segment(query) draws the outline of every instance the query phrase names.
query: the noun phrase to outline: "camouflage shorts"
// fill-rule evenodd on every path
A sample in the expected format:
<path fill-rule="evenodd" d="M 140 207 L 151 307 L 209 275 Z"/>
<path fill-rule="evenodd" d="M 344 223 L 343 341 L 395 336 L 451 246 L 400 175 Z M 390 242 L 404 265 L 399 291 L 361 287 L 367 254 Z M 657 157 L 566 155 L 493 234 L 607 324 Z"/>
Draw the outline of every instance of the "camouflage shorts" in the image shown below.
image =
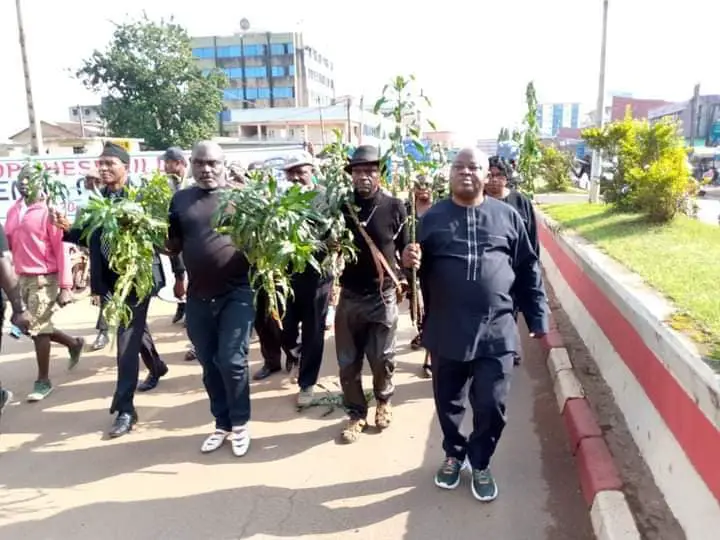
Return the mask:
<path fill-rule="evenodd" d="M 52 320 L 53 313 L 58 309 L 57 298 L 60 290 L 57 275 L 53 274 L 48 275 L 28 276 L 19 276 L 19 280 L 24 301 L 27 306 L 28 312 L 32 320 L 29 332 L 31 336 L 53 333 L 55 329 Z"/>

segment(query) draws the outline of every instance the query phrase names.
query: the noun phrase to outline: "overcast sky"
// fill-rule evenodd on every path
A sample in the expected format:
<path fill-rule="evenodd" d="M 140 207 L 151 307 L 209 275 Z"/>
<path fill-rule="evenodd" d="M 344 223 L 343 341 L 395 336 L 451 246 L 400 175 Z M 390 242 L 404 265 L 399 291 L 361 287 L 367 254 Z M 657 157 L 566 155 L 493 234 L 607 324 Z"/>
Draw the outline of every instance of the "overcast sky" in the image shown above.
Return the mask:
<path fill-rule="evenodd" d="M 189 3 L 165 0 L 125 0 L 115 3 L 92 0 L 22 0 L 37 109 L 42 120 L 67 120 L 69 105 L 100 102 L 68 75 L 68 68 L 77 67 L 81 59 L 107 43 L 112 33 L 111 22 L 138 15 L 145 9 L 152 18 L 174 16 L 193 35 L 227 34 L 236 30 L 242 17 L 249 19 L 253 28 L 276 31 L 301 29 L 335 62 L 338 92 L 375 96 L 389 77 L 414 72 L 434 103 L 432 115 L 440 129 L 451 129 L 472 137 L 495 137 L 501 126 L 514 124 L 523 115 L 525 83 L 534 79 L 541 102 L 581 102 L 592 108 L 597 96 L 602 0 L 505 0 L 498 2 L 375 0 L 343 4 L 330 0 L 278 0 L 254 3 L 217 0 Z M 701 81 L 703 93 L 720 93 L 720 71 L 717 64 L 720 3 L 703 0 L 666 1 L 648 0 L 610 0 L 607 91 L 631 92 L 634 96 L 682 100 L 691 96 L 694 83 Z M 6 22 L 0 40 L 2 76 L 0 80 L 0 139 L 27 126 L 23 80 L 13 0 L 0 1 L 0 20 Z"/>

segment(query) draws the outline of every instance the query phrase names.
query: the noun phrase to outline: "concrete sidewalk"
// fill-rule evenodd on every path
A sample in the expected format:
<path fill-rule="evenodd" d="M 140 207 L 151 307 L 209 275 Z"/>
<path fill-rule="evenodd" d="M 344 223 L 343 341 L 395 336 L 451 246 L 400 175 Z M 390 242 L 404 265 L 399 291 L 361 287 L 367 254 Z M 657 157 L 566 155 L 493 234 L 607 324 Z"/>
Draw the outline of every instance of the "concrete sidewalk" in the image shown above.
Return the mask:
<path fill-rule="evenodd" d="M 34 405 L 22 402 L 36 374 L 29 341 L 15 342 L 5 334 L 0 366 L 1 381 L 15 392 L 16 398 L 3 414 L 0 439 L 0 538 L 36 540 L 171 540 L 300 538 L 433 539 L 503 538 L 509 540 L 583 540 L 592 538 L 590 523 L 542 353 L 529 343 L 524 363 L 514 374 L 508 426 L 493 464 L 500 491 L 500 499 L 486 506 L 472 499 L 467 478 L 454 493 L 435 488 L 431 479 L 443 456 L 438 426 L 435 419 L 430 382 L 418 377 L 423 356 L 403 346 L 399 350 L 394 426 L 380 435 L 371 430 L 355 445 L 343 446 L 335 442 L 344 415 L 339 410 L 323 418 L 324 407 L 297 413 L 294 407 L 295 388 L 284 374 L 253 385 L 253 444 L 246 458 L 233 458 L 228 447 L 210 455 L 200 455 L 199 446 L 212 425 L 198 365 L 182 361 L 186 343 L 183 329 L 169 324 L 173 306 L 157 301 L 152 308 L 152 327 L 160 351 L 170 365 L 170 372 L 154 392 L 136 397 L 141 424 L 132 434 L 112 442 L 103 438 L 111 419 L 107 411 L 114 384 L 114 356 L 111 351 L 85 356 L 74 373 L 67 373 L 59 348 L 52 372 L 56 391 L 45 401 Z M 61 313 L 57 320 L 65 328 L 92 337 L 97 311 L 85 300 Z M 329 332 L 322 382 L 335 385 L 334 346 Z M 407 316 L 403 316 L 399 342 L 406 345 L 413 335 Z M 258 343 L 252 344 L 252 371 L 259 367 Z"/>

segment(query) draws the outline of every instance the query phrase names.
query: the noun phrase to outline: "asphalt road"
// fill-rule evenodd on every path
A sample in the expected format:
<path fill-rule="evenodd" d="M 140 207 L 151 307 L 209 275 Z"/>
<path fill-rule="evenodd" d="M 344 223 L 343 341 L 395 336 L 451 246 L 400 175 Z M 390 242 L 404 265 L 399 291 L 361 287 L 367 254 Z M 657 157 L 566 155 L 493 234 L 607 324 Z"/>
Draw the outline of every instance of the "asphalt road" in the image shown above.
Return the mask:
<path fill-rule="evenodd" d="M 589 520 L 542 355 L 531 343 L 523 365 L 514 375 L 508 425 L 493 464 L 501 498 L 487 506 L 472 500 L 467 478 L 454 493 L 435 488 L 431 479 L 443 455 L 428 381 L 417 377 L 423 355 L 402 348 L 399 353 L 394 426 L 380 435 L 370 430 L 356 445 L 342 446 L 335 443 L 343 416 L 338 410 L 325 418 L 320 407 L 299 414 L 293 407 L 294 387 L 283 374 L 253 385 L 253 442 L 248 456 L 233 459 L 228 447 L 210 455 L 200 455 L 199 446 L 212 426 L 197 364 L 182 361 L 186 342 L 183 330 L 168 323 L 172 305 L 157 301 L 152 310 L 152 328 L 160 351 L 170 366 L 170 372 L 154 392 L 136 398 L 141 421 L 133 434 L 111 442 L 102 436 L 111 419 L 107 411 L 115 374 L 111 350 L 86 356 L 73 373 L 64 372 L 65 360 L 57 349 L 52 370 L 56 392 L 38 405 L 20 402 L 34 378 L 34 363 L 28 342 L 5 338 L 0 370 L 4 384 L 15 391 L 16 399 L 3 414 L 0 439 L 0 538 L 36 540 L 202 540 L 292 538 L 331 539 L 435 539 L 502 538 L 510 540 L 583 540 L 592 538 Z M 57 322 L 70 331 L 92 336 L 96 313 L 86 300 L 61 312 Z M 334 386 L 333 344 L 329 333 L 323 383 Z M 413 334 L 404 315 L 399 340 L 406 344 Z M 252 348 L 253 369 L 258 367 L 259 353 L 255 342 Z"/>

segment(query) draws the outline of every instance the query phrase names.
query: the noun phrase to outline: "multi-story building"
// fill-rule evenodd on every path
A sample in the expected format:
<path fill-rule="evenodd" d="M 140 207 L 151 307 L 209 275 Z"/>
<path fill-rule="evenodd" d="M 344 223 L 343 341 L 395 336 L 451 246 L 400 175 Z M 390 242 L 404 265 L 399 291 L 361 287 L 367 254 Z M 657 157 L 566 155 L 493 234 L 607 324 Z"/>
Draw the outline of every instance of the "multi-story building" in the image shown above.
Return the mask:
<path fill-rule="evenodd" d="M 103 120 L 101 114 L 101 105 L 96 104 L 94 105 L 77 105 L 69 108 L 69 120 L 72 122 L 77 122 L 92 125 L 97 125 L 99 126 L 103 125 Z"/>
<path fill-rule="evenodd" d="M 329 105 L 335 96 L 334 66 L 330 60 L 306 43 L 302 33 L 246 32 L 237 35 L 196 37 L 192 39 L 193 54 L 202 70 L 219 69 L 227 75 L 228 83 L 224 91 L 225 121 L 230 121 L 230 111 L 253 108 L 302 107 Z"/>
<path fill-rule="evenodd" d="M 694 123 L 692 117 L 692 100 L 669 104 L 649 110 L 648 118 L 651 123 L 660 121 L 662 119 L 669 118 L 679 122 L 684 137 L 691 146 L 713 146 L 720 145 L 720 95 L 698 96 L 696 108 L 697 116 Z"/>
<path fill-rule="evenodd" d="M 394 127 L 391 121 L 366 111 L 361 107 L 356 106 L 348 99 L 341 103 L 329 106 L 255 109 L 235 109 L 231 111 L 227 124 L 229 128 L 228 134 L 240 141 L 276 143 L 311 143 L 317 149 L 335 141 L 335 133 L 339 133 L 343 140 L 354 146 L 361 144 L 370 144 L 379 146 L 384 150 L 389 143 L 389 134 Z"/>
<path fill-rule="evenodd" d="M 580 127 L 581 105 L 578 103 L 544 103 L 537 106 L 537 119 L 541 137 L 555 137 L 561 128 L 576 128 Z"/>

